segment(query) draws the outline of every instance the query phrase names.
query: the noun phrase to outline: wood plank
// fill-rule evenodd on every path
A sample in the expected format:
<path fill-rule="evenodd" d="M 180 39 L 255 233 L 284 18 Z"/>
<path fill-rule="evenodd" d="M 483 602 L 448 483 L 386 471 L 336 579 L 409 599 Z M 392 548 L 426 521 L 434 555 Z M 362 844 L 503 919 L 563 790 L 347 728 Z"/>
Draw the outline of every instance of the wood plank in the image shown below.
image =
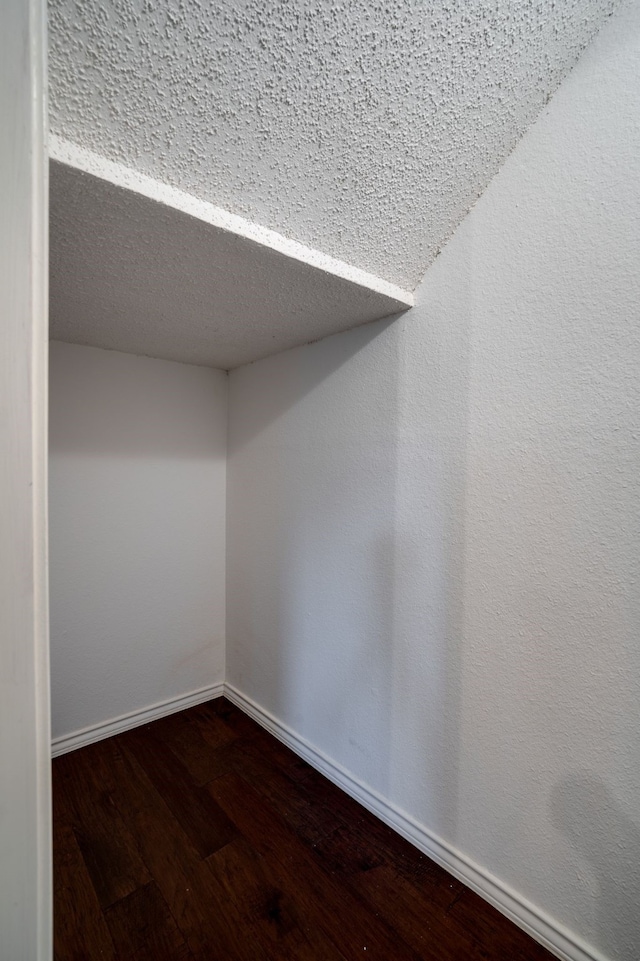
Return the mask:
<path fill-rule="evenodd" d="M 203 706 L 194 722 L 191 708 L 177 721 L 150 724 L 54 761 L 56 832 L 60 840 L 61 890 L 56 894 L 65 909 L 56 936 L 57 961 L 78 957 L 143 961 L 176 958 L 183 961 L 347 961 L 357 957 L 419 961 L 552 961 L 549 953 L 312 768 L 300 767 L 290 751 L 250 721 L 236 718 L 237 710 L 216 702 Z M 119 854 L 104 856 L 104 868 L 96 864 L 97 854 L 81 856 L 77 839 L 105 837 L 110 826 L 125 842 Z M 217 776 L 204 787 L 198 782 L 214 770 Z M 136 888 L 112 902 L 112 898 L 135 882 Z M 74 954 L 76 940 L 82 953 Z"/>
<path fill-rule="evenodd" d="M 236 902 L 244 917 L 244 944 L 261 943 L 273 961 L 317 961 L 320 957 L 326 961 L 345 961 L 345 957 L 331 942 L 320 927 L 310 922 L 308 905 L 305 898 L 306 887 L 291 884 L 287 873 L 279 865 L 259 856 L 247 841 L 241 837 L 207 859 L 212 871 L 222 884 L 230 901 Z"/>
<path fill-rule="evenodd" d="M 469 930 L 452 920 L 433 895 L 438 893 L 438 888 L 427 886 L 422 890 L 408 884 L 399 884 L 397 874 L 389 865 L 383 864 L 368 871 L 359 873 L 350 879 L 350 886 L 355 888 L 371 908 L 393 918 L 394 927 L 408 944 L 414 948 L 425 961 L 458 961 L 462 959 L 473 961 L 497 959 L 493 945 L 483 945 Z"/>
<path fill-rule="evenodd" d="M 155 721 L 149 726 L 155 738 L 167 746 L 186 768 L 195 785 L 202 786 L 225 771 L 227 767 L 226 755 L 224 749 L 237 740 L 237 734 L 220 719 L 193 708 Z"/>
<path fill-rule="evenodd" d="M 314 846 L 331 831 L 343 823 L 334 817 L 334 811 L 327 811 L 315 798 L 311 800 L 308 793 L 301 786 L 301 781 L 296 781 L 272 762 L 270 750 L 271 745 L 243 738 L 235 742 L 229 751 L 226 761 L 226 771 L 219 773 L 237 773 L 269 801 L 287 823 L 309 846 Z"/>
<path fill-rule="evenodd" d="M 197 706 L 194 710 L 194 716 L 202 719 L 206 725 L 223 722 L 238 737 L 252 738 L 259 734 L 263 733 L 263 729 L 227 699 L 222 697 Z"/>
<path fill-rule="evenodd" d="M 134 757 L 143 769 L 202 858 L 209 856 L 234 838 L 237 832 L 232 821 L 215 802 L 207 791 L 194 783 L 185 766 L 156 736 L 150 725 L 120 735 L 120 748 Z"/>
<path fill-rule="evenodd" d="M 421 892 L 429 892 L 430 901 L 445 909 L 462 893 L 463 885 L 320 774 L 314 770 L 305 778 L 294 782 L 275 765 L 267 744 L 242 740 L 235 743 L 229 758 L 230 769 L 239 774 L 267 799 L 282 818 L 313 851 L 316 859 L 328 869 L 346 878 L 387 863 L 395 870 L 397 883 L 405 882 Z M 282 752 L 293 753 L 279 743 L 277 756 L 280 760 Z"/>
<path fill-rule="evenodd" d="M 195 706 L 183 712 L 182 715 L 189 724 L 198 729 L 202 737 L 215 749 L 229 743 L 242 735 L 242 731 L 236 730 L 234 726 L 227 723 L 226 716 L 227 712 L 225 705 L 229 703 L 222 697 Z"/>
<path fill-rule="evenodd" d="M 502 961 L 516 961 L 523 950 L 533 958 L 550 958 L 549 953 L 443 869 L 312 768 L 307 776 L 294 782 L 279 768 L 288 768 L 286 754 L 292 752 L 278 741 L 274 751 L 259 737 L 236 742 L 231 758 L 232 768 L 254 787 L 308 846 L 325 869 L 342 877 L 343 881 L 375 910 L 394 917 L 394 924 L 408 943 L 421 952 L 437 950 L 437 958 L 484 957 Z M 484 927 L 474 919 L 472 905 L 479 902 Z M 489 922 L 484 907 L 495 913 Z M 455 913 L 447 914 L 454 904 Z"/>
<path fill-rule="evenodd" d="M 223 698 L 219 710 L 226 710 L 225 717 L 229 725 L 235 725 L 242 734 L 243 743 L 251 743 L 259 750 L 264 752 L 269 759 L 269 763 L 274 765 L 280 769 L 295 782 L 302 781 L 317 773 L 311 765 L 271 734 L 246 715 L 230 702 Z"/>
<path fill-rule="evenodd" d="M 121 900 L 106 911 L 105 917 L 119 959 L 131 959 L 137 961 L 192 961 L 193 956 L 156 884 L 152 882 Z"/>
<path fill-rule="evenodd" d="M 399 961 L 418 961 L 419 956 L 388 925 L 336 879 L 323 871 L 307 848 L 285 824 L 259 794 L 236 774 L 228 774 L 210 783 L 208 789 L 225 810 L 232 816 L 243 835 L 260 855 L 284 867 L 289 883 L 305 893 L 309 922 L 320 927 L 333 944 L 348 957 L 362 957 L 365 950 L 368 958 L 395 959 Z"/>
<path fill-rule="evenodd" d="M 139 857 L 134 840 L 126 829 L 108 793 L 96 777 L 96 769 L 93 761 L 97 752 L 94 744 L 85 749 L 56 759 L 52 768 L 52 785 L 54 802 L 65 799 L 68 820 L 73 829 L 99 902 L 103 909 L 150 882 L 151 877 L 147 868 Z"/>
<path fill-rule="evenodd" d="M 340 873 L 346 878 L 370 871 L 379 866 L 389 867 L 393 871 L 397 885 L 410 888 L 429 898 L 431 903 L 446 911 L 463 890 L 464 885 L 434 862 L 392 831 L 389 827 L 366 811 L 356 819 L 350 820 L 345 812 L 337 808 L 337 814 L 344 822 L 335 831 L 319 840 L 315 848 L 317 856 L 332 870 Z"/>
<path fill-rule="evenodd" d="M 64 810 L 63 803 L 59 798 L 54 813 L 53 832 L 54 880 L 54 929 L 55 961 L 121 961 L 116 953 L 94 889 L 70 823 L 70 813 Z"/>
<path fill-rule="evenodd" d="M 171 811 L 133 755 L 122 750 L 123 735 L 105 742 L 99 773 L 112 785 L 114 800 L 123 819 L 137 840 L 141 856 L 148 865 L 161 893 L 169 908 L 196 961 L 245 961 L 249 957 L 243 934 L 243 918 L 234 901 L 230 902 L 224 887 L 215 877 Z M 272 961 L 263 946 L 257 943 L 250 948 L 256 961 Z"/>
<path fill-rule="evenodd" d="M 465 886 L 460 896 L 451 907 L 449 914 L 460 926 L 471 932 L 482 944 L 491 946 L 492 953 L 487 956 L 493 961 L 554 961 L 549 952 L 473 891 Z"/>

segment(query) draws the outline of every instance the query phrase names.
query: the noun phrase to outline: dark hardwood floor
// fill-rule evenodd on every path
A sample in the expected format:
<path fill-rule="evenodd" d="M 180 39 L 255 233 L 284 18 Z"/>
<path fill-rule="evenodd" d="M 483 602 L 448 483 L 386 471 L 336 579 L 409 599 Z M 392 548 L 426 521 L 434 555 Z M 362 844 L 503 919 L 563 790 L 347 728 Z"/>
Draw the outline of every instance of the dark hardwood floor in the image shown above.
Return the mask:
<path fill-rule="evenodd" d="M 61 757 L 53 761 L 54 825 L 55 961 L 166 961 L 350 961 L 362 958 L 397 961 L 550 961 L 552 956 L 485 902 L 411 846 L 225 700 L 221 698 Z"/>

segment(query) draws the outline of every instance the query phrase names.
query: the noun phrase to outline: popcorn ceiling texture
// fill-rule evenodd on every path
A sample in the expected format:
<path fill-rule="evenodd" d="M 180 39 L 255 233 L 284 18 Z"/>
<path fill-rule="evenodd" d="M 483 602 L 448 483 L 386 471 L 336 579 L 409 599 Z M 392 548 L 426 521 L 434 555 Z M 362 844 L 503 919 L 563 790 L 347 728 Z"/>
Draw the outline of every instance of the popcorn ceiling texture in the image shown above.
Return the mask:
<path fill-rule="evenodd" d="M 345 270 L 341 275 L 325 268 L 321 257 L 301 259 L 270 245 L 217 226 L 145 194 L 52 160 L 50 166 L 50 335 L 56 340 L 226 369 L 407 309 L 407 305 L 379 286 L 372 288 Z"/>
<path fill-rule="evenodd" d="M 321 0 L 230 0 L 226 2 L 130 0 L 50 0 L 50 93 L 52 130 L 67 139 L 407 288 L 414 288 L 434 257 L 617 3 L 613 0 L 477 0 L 465 3 L 452 0 L 338 3 Z"/>

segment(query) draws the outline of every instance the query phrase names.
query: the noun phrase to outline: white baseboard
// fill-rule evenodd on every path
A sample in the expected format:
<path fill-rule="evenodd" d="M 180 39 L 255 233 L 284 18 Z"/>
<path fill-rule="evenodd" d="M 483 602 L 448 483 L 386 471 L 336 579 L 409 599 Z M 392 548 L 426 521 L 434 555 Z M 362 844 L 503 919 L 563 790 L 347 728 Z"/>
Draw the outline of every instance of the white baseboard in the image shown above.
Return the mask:
<path fill-rule="evenodd" d="M 353 798 L 408 840 L 416 847 L 477 893 L 563 961 L 610 961 L 606 957 L 488 872 L 366 785 L 247 696 L 228 683 L 224 684 L 224 694 L 234 704 Z"/>
<path fill-rule="evenodd" d="M 223 681 L 219 683 L 140 709 L 118 717 L 53 739 L 50 754 L 55 757 L 75 750 L 92 743 L 102 740 L 160 718 L 221 696 L 225 693 Z"/>
<path fill-rule="evenodd" d="M 428 856 L 472 889 L 563 961 L 610 961 L 607 957 L 585 942 L 491 874 L 355 777 L 348 771 L 232 685 L 222 682 L 57 738 L 52 741 L 52 758 L 157 719 L 224 695 L 239 708 L 348 794 Z"/>

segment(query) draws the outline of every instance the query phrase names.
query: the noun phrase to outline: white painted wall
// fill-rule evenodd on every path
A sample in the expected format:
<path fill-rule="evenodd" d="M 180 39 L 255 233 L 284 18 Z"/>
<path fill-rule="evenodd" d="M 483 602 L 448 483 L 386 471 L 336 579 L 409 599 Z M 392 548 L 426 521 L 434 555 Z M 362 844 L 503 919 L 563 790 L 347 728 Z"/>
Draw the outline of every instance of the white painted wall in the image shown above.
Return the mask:
<path fill-rule="evenodd" d="M 227 680 L 322 751 L 590 945 L 585 955 L 637 961 L 640 956 L 640 644 L 640 536 L 640 3 L 626 3 L 602 31 L 427 274 L 417 293 L 418 307 L 394 324 L 382 322 L 238 369 L 230 375 Z"/>
<path fill-rule="evenodd" d="M 52 947 L 49 684 L 48 669 L 47 515 L 47 149 L 46 12 L 41 0 L 6 0 L 2 5 L 0 39 L 0 311 L 0 961 L 49 961 Z"/>
<path fill-rule="evenodd" d="M 50 515 L 51 655 L 53 736 L 59 737 L 224 680 L 225 588 L 225 478 L 227 375 L 221 371 L 55 342 L 51 344 L 50 391 Z"/>

